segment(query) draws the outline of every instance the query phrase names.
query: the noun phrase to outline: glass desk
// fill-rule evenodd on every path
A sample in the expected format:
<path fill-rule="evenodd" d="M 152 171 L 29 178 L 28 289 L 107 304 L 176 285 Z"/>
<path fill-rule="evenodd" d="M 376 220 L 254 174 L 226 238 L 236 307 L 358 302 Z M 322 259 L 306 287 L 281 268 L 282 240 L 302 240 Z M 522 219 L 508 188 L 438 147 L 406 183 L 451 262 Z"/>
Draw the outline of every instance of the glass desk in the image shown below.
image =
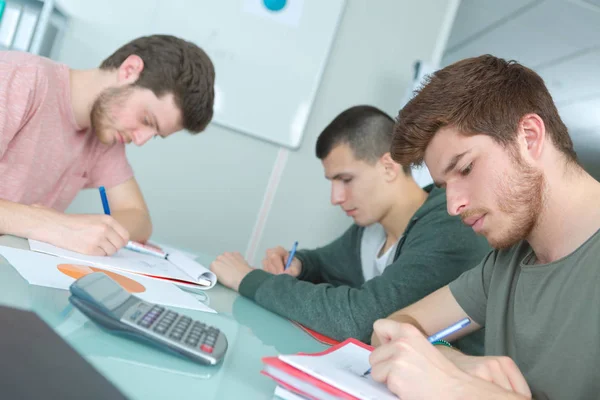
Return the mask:
<path fill-rule="evenodd" d="M 128 397 L 132 399 L 272 399 L 276 383 L 259 373 L 262 368 L 261 358 L 282 353 L 311 352 L 321 351 L 327 347 L 314 339 L 287 320 L 260 307 L 219 284 L 197 297 L 219 313 L 212 314 L 186 309 L 176 310 L 222 329 L 230 345 L 222 363 L 214 367 L 203 366 L 140 343 L 113 335 L 103 330 L 69 304 L 69 291 L 31 285 L 0 255 L 0 304 L 34 311 L 76 350 Z M 0 245 L 28 249 L 27 240 L 8 236 L 0 236 Z M 207 256 L 202 256 L 197 259 L 207 267 L 212 259 Z"/>

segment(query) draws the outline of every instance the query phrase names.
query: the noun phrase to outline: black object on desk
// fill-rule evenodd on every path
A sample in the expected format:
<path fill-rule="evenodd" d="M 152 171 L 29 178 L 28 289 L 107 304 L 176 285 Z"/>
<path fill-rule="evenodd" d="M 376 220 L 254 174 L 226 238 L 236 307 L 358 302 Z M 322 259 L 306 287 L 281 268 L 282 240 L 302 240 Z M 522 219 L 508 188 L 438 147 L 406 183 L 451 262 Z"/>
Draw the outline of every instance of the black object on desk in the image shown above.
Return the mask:
<path fill-rule="evenodd" d="M 72 348 L 41 319 L 35 313 L 8 307 L 0 306 L 0 396 L 5 399 L 37 399 L 41 398 L 60 399 L 85 399 L 89 400 L 104 399 L 127 399 L 112 384 Z"/>

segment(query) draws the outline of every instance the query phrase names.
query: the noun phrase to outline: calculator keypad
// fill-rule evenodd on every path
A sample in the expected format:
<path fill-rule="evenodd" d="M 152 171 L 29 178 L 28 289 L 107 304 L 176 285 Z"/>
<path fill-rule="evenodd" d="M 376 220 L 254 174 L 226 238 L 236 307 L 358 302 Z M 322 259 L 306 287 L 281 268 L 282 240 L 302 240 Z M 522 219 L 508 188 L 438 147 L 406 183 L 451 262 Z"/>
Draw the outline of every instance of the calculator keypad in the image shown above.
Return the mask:
<path fill-rule="evenodd" d="M 138 320 L 137 324 L 144 328 L 151 330 L 161 335 L 166 335 L 172 341 L 183 344 L 196 350 L 200 350 L 208 354 L 212 353 L 220 331 L 216 328 L 207 325 L 199 321 L 195 321 L 186 316 L 181 316 L 177 313 L 155 304 L 151 309 Z"/>
<path fill-rule="evenodd" d="M 190 331 L 186 339 L 185 344 L 192 347 L 197 347 L 203 335 L 206 325 L 197 321 L 192 325 L 192 326 Z"/>
<path fill-rule="evenodd" d="M 169 310 L 162 319 L 158 322 L 154 328 L 154 331 L 160 334 L 164 335 L 169 329 L 172 325 L 176 318 L 177 318 L 178 314 L 174 312 Z"/>
<path fill-rule="evenodd" d="M 183 316 L 182 317 L 178 319 L 171 332 L 169 337 L 175 341 L 179 342 L 180 341 L 181 341 L 190 324 L 191 324 L 191 318 Z"/>
<path fill-rule="evenodd" d="M 151 310 L 146 313 L 138 322 L 138 326 L 139 325 L 145 328 L 150 328 L 162 314 L 165 310 L 164 307 L 157 306 L 153 306 Z"/>

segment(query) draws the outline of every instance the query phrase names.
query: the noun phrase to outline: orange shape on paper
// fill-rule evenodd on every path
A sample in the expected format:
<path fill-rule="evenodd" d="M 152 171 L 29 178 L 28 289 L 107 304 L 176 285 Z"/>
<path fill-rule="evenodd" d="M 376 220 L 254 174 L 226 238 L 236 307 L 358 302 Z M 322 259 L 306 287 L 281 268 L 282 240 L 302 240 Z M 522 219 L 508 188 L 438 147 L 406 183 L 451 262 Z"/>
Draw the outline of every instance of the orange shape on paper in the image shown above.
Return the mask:
<path fill-rule="evenodd" d="M 59 264 L 57 267 L 60 272 L 75 279 L 78 279 L 88 274 L 95 272 L 103 272 L 122 286 L 126 290 L 131 293 L 141 293 L 145 291 L 145 286 L 134 280 L 114 272 L 83 265 L 65 264 Z"/>

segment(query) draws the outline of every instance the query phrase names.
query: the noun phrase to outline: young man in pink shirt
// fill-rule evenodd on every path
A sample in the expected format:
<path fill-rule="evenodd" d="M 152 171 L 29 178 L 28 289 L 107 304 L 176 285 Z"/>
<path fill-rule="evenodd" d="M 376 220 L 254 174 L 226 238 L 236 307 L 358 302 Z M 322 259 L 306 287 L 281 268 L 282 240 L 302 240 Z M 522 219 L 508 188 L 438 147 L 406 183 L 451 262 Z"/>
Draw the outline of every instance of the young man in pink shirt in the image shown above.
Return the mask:
<path fill-rule="evenodd" d="M 120 48 L 97 68 L 89 70 L 76 70 L 42 57 L 22 52 L 0 52 L 0 234 L 9 234 L 43 241 L 71 250 L 94 255 L 111 255 L 131 240 L 145 242 L 151 235 L 152 227 L 148 210 L 125 154 L 125 144 L 133 143 L 140 146 L 153 137 L 166 137 L 183 129 L 195 134 L 203 131 L 212 118 L 214 94 L 214 68 L 207 54 L 193 43 L 168 35 L 155 35 L 136 39 Z M 80 190 L 105 185 L 112 213 L 108 215 L 82 215 L 64 214 L 65 210 Z"/>

